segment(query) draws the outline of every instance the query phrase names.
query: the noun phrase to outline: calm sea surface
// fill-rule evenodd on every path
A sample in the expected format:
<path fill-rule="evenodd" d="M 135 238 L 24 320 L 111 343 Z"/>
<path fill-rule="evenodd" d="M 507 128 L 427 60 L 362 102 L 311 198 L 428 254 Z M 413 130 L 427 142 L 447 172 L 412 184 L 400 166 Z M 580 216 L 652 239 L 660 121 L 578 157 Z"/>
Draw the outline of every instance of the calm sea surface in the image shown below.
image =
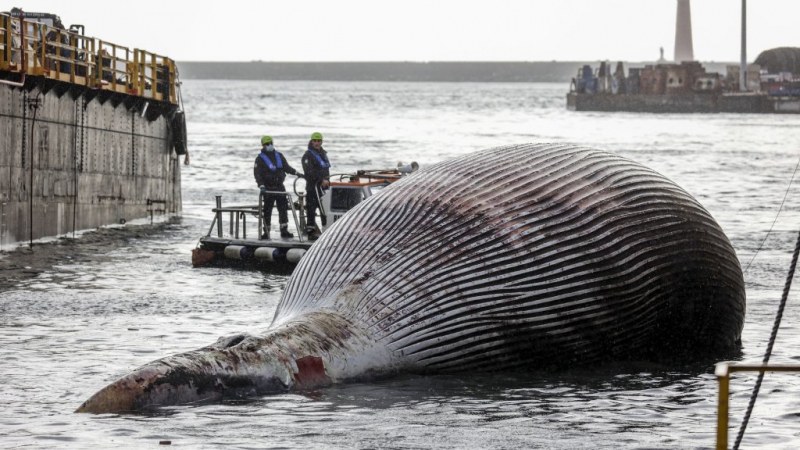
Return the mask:
<path fill-rule="evenodd" d="M 499 145 L 528 142 L 572 142 L 594 146 L 632 158 L 664 174 L 693 194 L 715 217 L 730 238 L 744 266 L 751 260 L 772 226 L 800 155 L 800 116 L 701 114 L 677 115 L 576 113 L 565 110 L 566 84 L 507 84 L 188 81 L 183 85 L 193 165 L 183 169 L 183 218 L 165 226 L 162 234 L 130 234 L 113 249 L 95 257 L 66 258 L 48 270 L 0 293 L 0 445 L 5 448 L 153 448 L 166 439 L 174 446 L 198 448 L 709 448 L 714 446 L 717 386 L 712 366 L 673 367 L 642 364 L 613 364 L 558 373 L 541 372 L 428 377 L 408 376 L 370 383 L 339 385 L 310 393 L 269 396 L 246 402 L 170 408 L 154 415 L 81 415 L 71 412 L 95 391 L 134 368 L 162 356 L 207 345 L 223 335 L 264 329 L 269 323 L 288 277 L 254 270 L 192 269 L 189 253 L 209 227 L 214 194 L 222 194 L 224 203 L 253 203 L 257 198 L 251 171 L 261 134 L 272 134 L 278 147 L 297 168 L 311 131 L 321 131 L 336 172 L 387 167 L 414 160 L 422 166 Z M 743 340 L 744 360 L 760 361 L 768 339 L 800 223 L 800 187 L 792 187 L 772 231 L 746 273 L 748 304 Z M 800 376 L 768 374 L 742 448 L 800 448 Z M 798 364 L 800 308 L 797 288 L 791 295 L 771 361 Z M 755 377 L 739 374 L 732 383 L 732 424 L 739 425 Z"/>

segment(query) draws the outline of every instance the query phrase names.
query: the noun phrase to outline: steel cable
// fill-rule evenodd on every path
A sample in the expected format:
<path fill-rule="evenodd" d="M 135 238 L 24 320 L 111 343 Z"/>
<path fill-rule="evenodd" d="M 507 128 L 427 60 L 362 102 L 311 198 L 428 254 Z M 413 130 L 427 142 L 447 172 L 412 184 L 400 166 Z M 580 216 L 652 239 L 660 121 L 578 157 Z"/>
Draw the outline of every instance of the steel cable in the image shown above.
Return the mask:
<path fill-rule="evenodd" d="M 763 360 L 765 366 L 769 361 L 777 334 L 780 325 L 787 300 L 800 252 L 800 233 L 798 233 L 798 237 L 789 270 L 787 276 L 780 304 L 778 309 L 773 327 L 766 351 Z M 765 371 L 760 371 L 757 378 L 748 406 L 734 444 L 732 448 L 736 450 L 738 449 L 744 434 L 757 398 L 764 376 Z"/>
<path fill-rule="evenodd" d="M 800 160 L 799 158 L 796 165 L 788 186 L 786 190 L 783 198 L 775 218 L 767 233 L 762 241 L 756 250 L 748 263 L 745 268 L 743 272 L 746 274 L 748 270 L 755 258 L 762 248 L 764 244 L 774 228 L 775 224 L 776 223 L 784 205 L 792 184 L 797 172 L 800 167 Z"/>

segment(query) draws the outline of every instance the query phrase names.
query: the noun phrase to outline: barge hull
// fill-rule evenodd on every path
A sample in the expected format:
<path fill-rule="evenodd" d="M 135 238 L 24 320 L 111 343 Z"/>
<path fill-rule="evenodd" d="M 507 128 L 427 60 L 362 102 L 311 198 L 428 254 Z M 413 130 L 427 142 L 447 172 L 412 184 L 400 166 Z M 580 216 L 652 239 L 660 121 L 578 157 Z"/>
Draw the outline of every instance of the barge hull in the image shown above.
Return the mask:
<path fill-rule="evenodd" d="M 800 98 L 790 98 L 772 97 L 765 95 L 741 94 L 743 95 L 702 93 L 690 94 L 639 94 L 631 95 L 604 93 L 595 93 L 591 94 L 570 92 L 567 96 L 567 109 L 574 111 L 628 112 L 665 113 L 800 113 Z"/>
<path fill-rule="evenodd" d="M 180 170 L 179 156 L 174 152 L 170 118 L 175 112 L 177 106 L 122 93 L 88 89 L 68 83 L 29 76 L 23 86 L 0 84 L 0 244 L 5 245 L 148 217 L 154 213 L 178 214 L 181 209 Z"/>

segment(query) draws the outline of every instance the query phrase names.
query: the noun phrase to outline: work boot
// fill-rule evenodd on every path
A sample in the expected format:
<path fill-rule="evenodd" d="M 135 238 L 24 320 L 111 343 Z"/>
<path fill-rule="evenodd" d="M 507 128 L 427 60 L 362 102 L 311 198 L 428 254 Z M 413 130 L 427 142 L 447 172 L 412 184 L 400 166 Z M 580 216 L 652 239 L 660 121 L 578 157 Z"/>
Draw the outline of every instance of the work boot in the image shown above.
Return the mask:
<path fill-rule="evenodd" d="M 270 238 L 269 231 L 265 231 L 261 236 L 260 239 L 263 240 L 269 240 Z"/>
<path fill-rule="evenodd" d="M 314 241 L 318 239 L 320 235 L 320 234 L 315 227 L 311 226 L 310 226 L 305 229 L 305 232 L 307 236 L 310 241 Z"/>
<path fill-rule="evenodd" d="M 292 238 L 293 234 L 292 233 L 288 231 L 288 223 L 283 223 L 281 224 L 280 225 L 280 234 L 282 238 Z"/>

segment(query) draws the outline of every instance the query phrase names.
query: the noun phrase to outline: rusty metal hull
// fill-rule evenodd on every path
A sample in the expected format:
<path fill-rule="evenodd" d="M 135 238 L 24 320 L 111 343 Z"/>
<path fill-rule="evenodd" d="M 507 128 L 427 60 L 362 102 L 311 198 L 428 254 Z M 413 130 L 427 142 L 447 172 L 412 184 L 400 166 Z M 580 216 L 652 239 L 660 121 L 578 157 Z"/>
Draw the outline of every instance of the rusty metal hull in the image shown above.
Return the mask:
<path fill-rule="evenodd" d="M 144 218 L 153 213 L 177 214 L 181 212 L 180 157 L 174 152 L 170 117 L 178 107 L 121 93 L 93 90 L 63 82 L 28 76 L 23 87 L 0 84 L 0 246 L 51 236 Z"/>
<path fill-rule="evenodd" d="M 690 195 L 664 177 L 632 161 L 602 151 L 568 145 L 545 144 L 503 147 L 444 162 L 399 181 L 349 212 L 326 232 L 301 260 L 287 286 L 270 327 L 261 338 L 245 339 L 227 347 L 224 355 L 215 349 L 200 350 L 207 364 L 182 363 L 184 356 L 170 357 L 168 366 L 201 376 L 244 375 L 252 386 L 267 385 L 287 389 L 402 371 L 443 372 L 562 366 L 614 359 L 668 359 L 718 355 L 738 350 L 745 309 L 744 283 L 739 263 L 731 244 L 709 213 Z M 164 404 L 199 399 L 193 395 L 157 396 L 144 402 L 126 402 L 123 410 L 145 404 Z M 161 376 L 150 373 L 138 390 L 153 392 Z M 109 411 L 91 398 L 82 410 L 92 412 Z M 119 383 L 106 388 L 108 396 L 125 389 Z M 226 368 L 231 357 L 249 368 Z M 167 390 L 178 393 L 188 383 L 178 383 Z M 216 391 L 224 393 L 228 384 L 222 382 Z M 253 394 L 269 391 L 255 387 Z"/>

